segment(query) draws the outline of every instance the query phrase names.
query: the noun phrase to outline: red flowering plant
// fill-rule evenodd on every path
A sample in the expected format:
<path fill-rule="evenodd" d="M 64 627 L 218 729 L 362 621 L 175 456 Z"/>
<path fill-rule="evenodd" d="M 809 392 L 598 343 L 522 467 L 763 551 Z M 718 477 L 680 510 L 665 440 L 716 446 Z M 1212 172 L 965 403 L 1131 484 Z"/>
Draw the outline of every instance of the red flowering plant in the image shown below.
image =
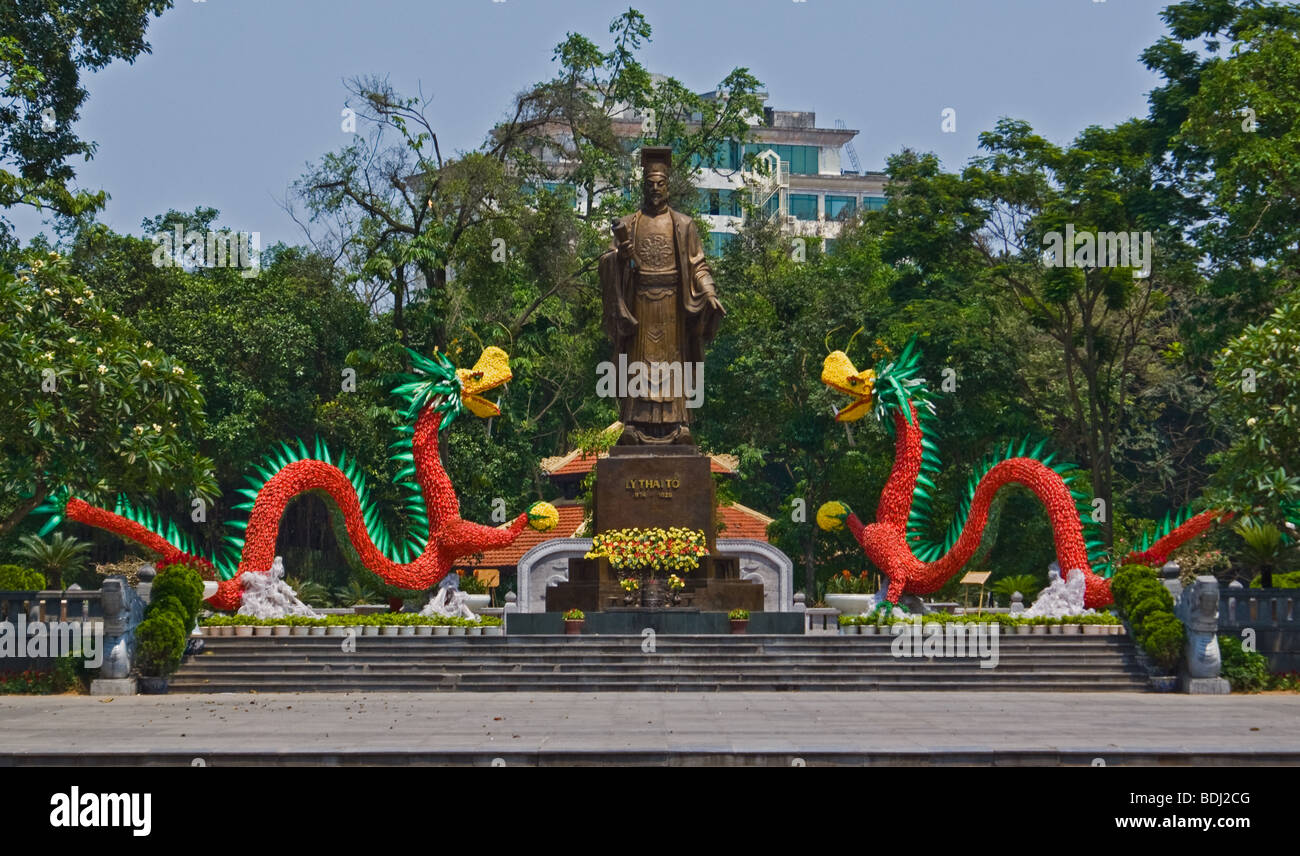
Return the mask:
<path fill-rule="evenodd" d="M 865 570 L 854 576 L 850 570 L 843 570 L 831 576 L 826 585 L 826 594 L 873 594 L 876 589 L 874 581 Z"/>

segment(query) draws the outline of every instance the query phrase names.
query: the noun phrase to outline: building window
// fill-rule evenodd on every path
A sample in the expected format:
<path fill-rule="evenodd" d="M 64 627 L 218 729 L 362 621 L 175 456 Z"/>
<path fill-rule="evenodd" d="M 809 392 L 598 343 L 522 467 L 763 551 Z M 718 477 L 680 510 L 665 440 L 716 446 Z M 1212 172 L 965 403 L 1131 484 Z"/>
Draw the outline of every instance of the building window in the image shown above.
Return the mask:
<path fill-rule="evenodd" d="M 863 196 L 863 208 L 869 211 L 877 211 L 881 210 L 885 207 L 887 200 L 883 197 Z"/>
<path fill-rule="evenodd" d="M 720 256 L 725 252 L 726 248 L 737 236 L 732 233 L 720 232 L 709 232 L 710 244 L 710 250 L 709 255 L 715 256 Z"/>
<path fill-rule="evenodd" d="M 729 189 L 717 189 L 703 188 L 699 190 L 700 198 L 700 213 L 718 216 L 730 216 L 737 217 L 741 216 L 739 196 L 737 192 Z"/>
<path fill-rule="evenodd" d="M 819 155 L 820 149 L 815 146 L 806 146 L 760 143 L 746 144 L 745 153 L 758 154 L 769 149 L 775 152 L 779 159 L 788 163 L 790 174 L 807 175 L 813 175 L 818 174 Z"/>
<path fill-rule="evenodd" d="M 847 218 L 852 215 L 856 207 L 856 201 L 854 197 L 837 196 L 827 195 L 825 198 L 825 206 L 826 218 L 829 220 L 837 219 L 842 215 Z"/>
<path fill-rule="evenodd" d="M 788 198 L 789 212 L 791 216 L 801 220 L 817 220 L 818 212 L 817 196 L 806 194 L 790 194 Z"/>

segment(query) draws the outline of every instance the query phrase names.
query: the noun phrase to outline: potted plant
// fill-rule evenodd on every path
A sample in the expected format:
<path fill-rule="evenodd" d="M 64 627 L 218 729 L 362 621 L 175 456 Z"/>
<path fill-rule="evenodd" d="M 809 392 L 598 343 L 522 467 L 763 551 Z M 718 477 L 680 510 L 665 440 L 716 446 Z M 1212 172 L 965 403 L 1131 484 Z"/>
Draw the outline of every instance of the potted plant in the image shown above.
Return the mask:
<path fill-rule="evenodd" d="M 852 616 L 864 614 L 873 606 L 873 581 L 865 570 L 856 575 L 847 570 L 842 570 L 827 581 L 825 599 L 827 605 L 832 608 L 839 609 L 842 614 Z"/>
<path fill-rule="evenodd" d="M 580 610 L 575 608 L 569 610 L 563 614 L 566 635 L 580 635 L 585 621 L 585 614 Z"/>
<path fill-rule="evenodd" d="M 466 620 L 458 617 L 454 617 L 447 619 L 450 623 L 449 631 L 451 635 L 462 636 L 466 635 Z"/>
<path fill-rule="evenodd" d="M 324 619 L 320 619 L 313 622 L 309 628 L 309 635 L 314 636 L 325 636 L 328 629 L 327 625 Z"/>
<path fill-rule="evenodd" d="M 837 619 L 841 635 L 858 635 L 859 629 L 855 616 L 840 614 Z"/>
<path fill-rule="evenodd" d="M 750 615 L 747 610 L 738 608 L 730 611 L 728 615 L 732 634 L 742 634 L 746 633 Z"/>
<path fill-rule="evenodd" d="M 261 619 L 253 627 L 253 635 L 259 637 L 268 637 L 272 635 L 273 627 L 270 623 L 264 623 Z M 269 622 L 269 619 L 265 621 Z"/>
<path fill-rule="evenodd" d="M 628 576 L 620 579 L 619 583 L 624 593 L 623 600 L 625 606 L 635 606 L 639 601 L 640 582 L 636 577 Z"/>
<path fill-rule="evenodd" d="M 504 629 L 502 623 L 496 622 L 498 623 L 486 624 L 483 627 L 483 635 L 488 636 L 500 636 L 504 635 Z"/>
<path fill-rule="evenodd" d="M 242 637 L 250 637 L 254 635 L 254 625 L 247 619 L 236 616 L 233 620 L 239 622 L 234 625 L 235 636 Z"/>
<path fill-rule="evenodd" d="M 1048 619 L 1039 615 L 1039 617 L 1030 618 L 1031 630 L 1031 635 L 1047 635 L 1048 629 L 1047 625 Z"/>
<path fill-rule="evenodd" d="M 675 574 L 671 574 L 666 580 L 669 601 L 670 605 L 678 605 L 681 601 L 681 595 L 685 585 L 685 580 Z"/>
<path fill-rule="evenodd" d="M 476 577 L 471 573 L 467 574 L 463 573 L 459 575 L 459 590 L 467 596 L 466 605 L 476 613 L 490 605 L 491 598 L 488 587 L 485 582 Z"/>
<path fill-rule="evenodd" d="M 414 626 L 415 635 L 420 636 L 431 636 L 435 628 L 425 620 L 422 620 Z"/>
<path fill-rule="evenodd" d="M 1014 619 L 1013 623 L 1016 635 L 1030 635 L 1032 628 L 1028 619 L 1024 619 L 1018 617 Z"/>
<path fill-rule="evenodd" d="M 390 620 L 384 620 L 380 627 L 382 635 L 387 636 L 395 636 L 399 635 L 401 629 L 400 625 Z M 396 616 L 383 616 L 387 619 L 396 618 Z"/>
<path fill-rule="evenodd" d="M 1080 616 L 1068 616 L 1062 619 L 1061 632 L 1065 635 L 1078 635 L 1080 632 Z"/>
<path fill-rule="evenodd" d="M 446 623 L 439 623 L 432 626 L 432 631 L 435 636 L 446 636 L 450 635 L 452 627 Z"/>

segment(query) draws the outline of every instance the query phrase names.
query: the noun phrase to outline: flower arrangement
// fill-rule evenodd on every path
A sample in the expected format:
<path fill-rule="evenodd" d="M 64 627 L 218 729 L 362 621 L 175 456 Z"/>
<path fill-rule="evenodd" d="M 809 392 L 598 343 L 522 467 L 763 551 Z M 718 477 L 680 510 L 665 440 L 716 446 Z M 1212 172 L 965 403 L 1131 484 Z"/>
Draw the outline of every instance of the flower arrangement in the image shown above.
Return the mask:
<path fill-rule="evenodd" d="M 563 614 L 563 619 L 566 621 L 581 621 L 585 620 L 585 614 L 580 610 L 575 608 L 567 611 Z"/>
<path fill-rule="evenodd" d="M 668 577 L 667 581 L 668 587 L 670 591 L 677 591 L 683 589 L 685 586 L 685 581 L 674 573 Z"/>
<path fill-rule="evenodd" d="M 737 608 L 732 610 L 728 613 L 729 620 L 734 621 L 747 621 L 750 617 L 750 613 L 744 609 Z"/>
<path fill-rule="evenodd" d="M 585 558 L 607 558 L 616 571 L 661 571 L 688 572 L 699 567 L 699 559 L 708 555 L 705 536 L 701 530 L 675 527 L 667 529 L 659 528 L 609 530 L 593 537 L 592 549 Z"/>
<path fill-rule="evenodd" d="M 833 575 L 826 583 L 826 594 L 870 594 L 874 592 L 873 581 L 865 569 L 855 576 L 847 569 Z"/>
<path fill-rule="evenodd" d="M 634 577 L 625 577 L 620 580 L 620 587 L 626 592 L 630 593 L 638 591 L 640 588 L 640 583 L 638 579 Z"/>

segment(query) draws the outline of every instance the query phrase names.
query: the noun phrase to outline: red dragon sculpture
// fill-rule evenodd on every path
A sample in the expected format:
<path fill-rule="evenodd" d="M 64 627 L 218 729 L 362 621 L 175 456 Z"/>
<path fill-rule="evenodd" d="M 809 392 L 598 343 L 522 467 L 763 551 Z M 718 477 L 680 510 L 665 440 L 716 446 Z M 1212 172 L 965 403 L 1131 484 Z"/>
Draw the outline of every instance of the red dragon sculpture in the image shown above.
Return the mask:
<path fill-rule="evenodd" d="M 221 555 L 205 557 L 179 528 L 119 496 L 113 512 L 63 494 L 38 510 L 53 515 L 42 530 L 42 535 L 66 519 L 102 528 L 134 541 L 159 554 L 164 564 L 189 563 L 219 581 L 218 591 L 206 602 L 217 609 L 236 610 L 242 601 L 242 574 L 269 572 L 274 558 L 280 521 L 289 502 L 311 491 L 328 501 L 339 545 L 354 563 L 369 570 L 394 587 L 416 591 L 427 589 L 443 579 L 459 557 L 511 544 L 527 524 L 543 530 L 555 525 L 555 509 L 546 503 L 535 503 L 507 526 L 496 528 L 461 519 L 458 498 L 439 458 L 439 434 L 464 408 L 481 417 L 499 416 L 500 409 L 481 395 L 511 380 L 508 355 L 498 347 L 487 347 L 472 370 L 457 369 L 440 353 L 430 359 L 409 350 L 414 372 L 393 393 L 406 398 L 408 424 L 396 429 L 409 436 L 392 445 L 398 449 L 393 458 L 407 464 L 397 477 L 408 494 L 406 539 L 393 538 L 381 520 L 379 507 L 370 500 L 363 475 L 345 453 L 334 456 L 317 437 L 312 453 L 300 439 L 295 448 L 285 443 L 254 468 L 258 476 L 247 476 L 252 488 L 241 491 L 250 501 L 234 507 L 249 512 L 248 519 L 226 524 L 245 531 L 243 537 L 229 536 Z"/>
<path fill-rule="evenodd" d="M 874 370 L 858 371 L 844 352 L 836 350 L 825 358 L 821 379 L 827 386 L 854 397 L 852 404 L 835 414 L 838 421 L 853 422 L 872 410 L 895 434 L 895 461 L 877 508 L 875 523 L 864 524 L 845 504 L 831 501 L 818 510 L 818 523 L 826 530 L 847 526 L 866 554 L 889 580 L 883 609 L 892 610 L 903 594 L 921 595 L 935 592 L 963 568 L 979 548 L 994 497 L 1002 487 L 1015 482 L 1030 489 L 1044 505 L 1053 529 L 1057 558 L 1064 580 L 1077 571 L 1085 577 L 1085 608 L 1099 608 L 1112 602 L 1109 577 L 1111 570 L 1101 538 L 1091 520 L 1091 500 L 1069 487 L 1070 478 L 1062 475 L 1074 465 L 1052 462 L 1053 454 L 1041 456 L 1045 440 L 1030 449 L 1028 440 L 1009 443 L 1004 452 L 987 457 L 970 478 L 967 492 L 942 542 L 930 541 L 925 534 L 929 521 L 930 490 L 935 486 L 928 473 L 939 471 L 932 393 L 919 373 L 919 353 L 912 338 L 897 359 L 880 361 Z M 1212 509 L 1192 516 L 1187 510 L 1165 521 L 1124 563 L 1163 564 L 1171 552 L 1228 514 Z"/>

